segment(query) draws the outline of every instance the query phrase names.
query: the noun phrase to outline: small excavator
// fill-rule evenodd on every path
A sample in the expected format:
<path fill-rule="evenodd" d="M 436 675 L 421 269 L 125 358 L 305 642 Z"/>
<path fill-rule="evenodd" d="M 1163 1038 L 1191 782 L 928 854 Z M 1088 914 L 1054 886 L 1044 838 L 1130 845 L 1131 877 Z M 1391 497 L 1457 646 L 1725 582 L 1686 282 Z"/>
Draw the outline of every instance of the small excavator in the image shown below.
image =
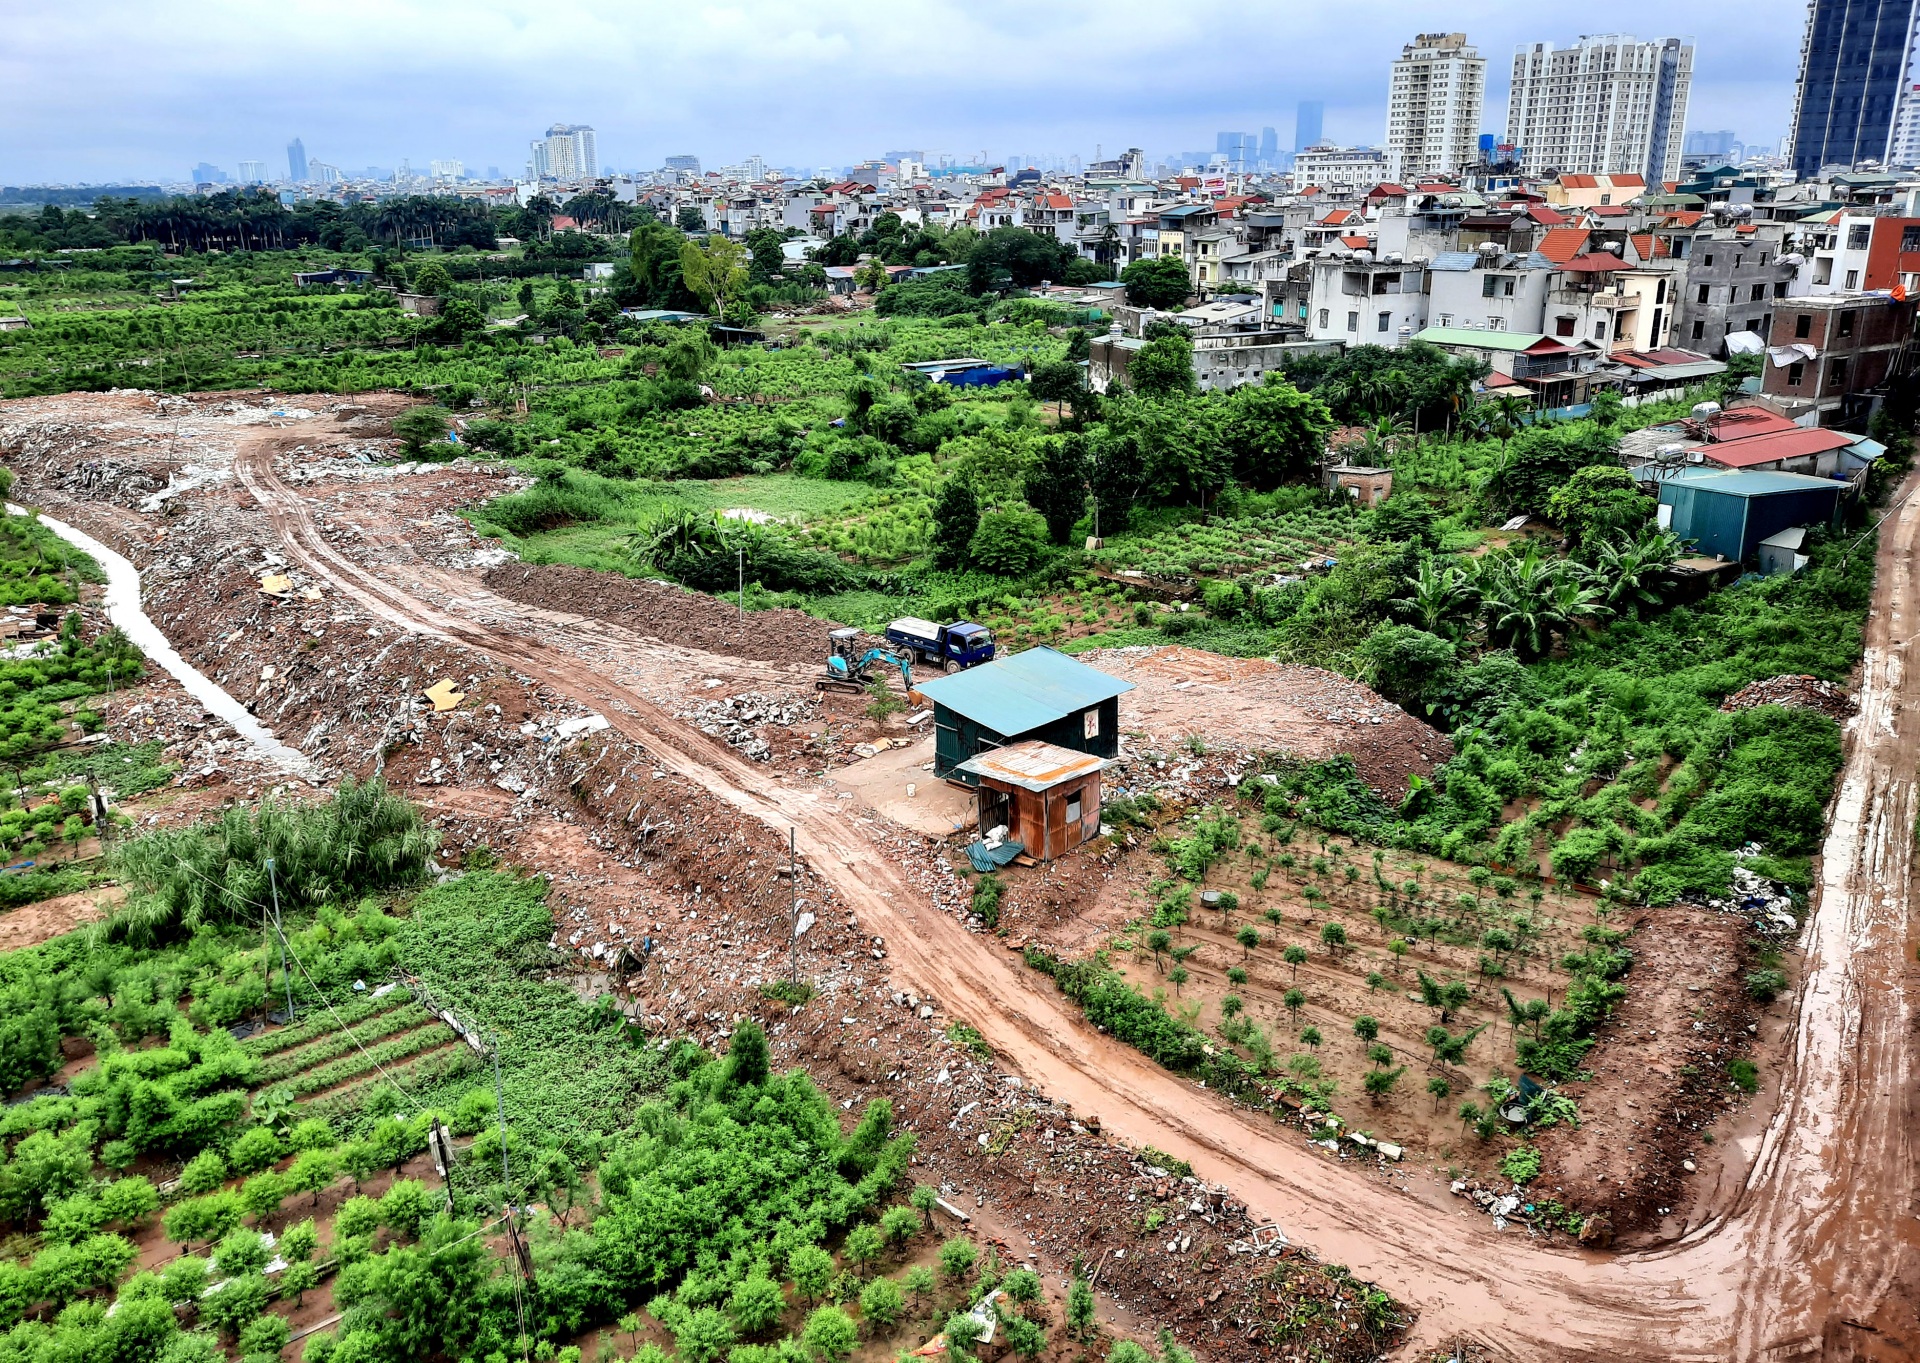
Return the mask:
<path fill-rule="evenodd" d="M 862 693 L 873 678 L 872 673 L 877 666 L 897 667 L 900 671 L 905 689 L 912 690 L 910 657 L 878 646 L 859 652 L 860 631 L 849 626 L 830 631 L 830 649 L 826 664 L 826 675 L 816 680 L 816 690 Z"/>

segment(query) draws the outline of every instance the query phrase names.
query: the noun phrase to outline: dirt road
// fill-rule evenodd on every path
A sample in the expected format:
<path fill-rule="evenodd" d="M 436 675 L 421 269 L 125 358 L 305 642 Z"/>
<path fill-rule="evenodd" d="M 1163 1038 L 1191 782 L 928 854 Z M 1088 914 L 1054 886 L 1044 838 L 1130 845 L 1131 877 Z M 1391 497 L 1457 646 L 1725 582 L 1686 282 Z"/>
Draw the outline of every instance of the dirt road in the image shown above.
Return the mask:
<path fill-rule="evenodd" d="M 1043 978 L 923 901 L 903 874 L 811 788 L 786 786 L 693 732 L 612 675 L 613 657 L 654 647 L 609 626 L 515 606 L 465 576 L 412 564 L 366 567 L 326 542 L 302 497 L 274 472 L 271 439 L 255 439 L 241 449 L 239 480 L 270 518 L 290 557 L 389 624 L 468 645 L 598 710 L 662 764 L 745 814 L 783 831 L 789 826 L 867 930 L 886 935 L 894 974 L 977 1026 L 1012 1067 L 1126 1138 L 1186 1153 L 1204 1176 L 1225 1181 L 1292 1236 L 1388 1288 L 1423 1313 L 1411 1351 L 1465 1335 L 1500 1357 L 1716 1359 L 1909 1358 L 1920 1342 L 1913 1315 L 1915 1169 L 1910 1129 L 1912 934 L 1907 924 L 1913 776 L 1920 753 L 1920 732 L 1902 719 L 1920 689 L 1902 665 L 1920 595 L 1920 503 L 1909 504 L 1886 528 L 1857 725 L 1824 859 L 1822 894 L 1809 933 L 1793 1072 L 1746 1189 L 1727 1215 L 1662 1250 L 1615 1256 L 1543 1249 L 1465 1209 L 1436 1208 L 1359 1179 L 1286 1132 L 1218 1100 L 1086 1027 Z"/>

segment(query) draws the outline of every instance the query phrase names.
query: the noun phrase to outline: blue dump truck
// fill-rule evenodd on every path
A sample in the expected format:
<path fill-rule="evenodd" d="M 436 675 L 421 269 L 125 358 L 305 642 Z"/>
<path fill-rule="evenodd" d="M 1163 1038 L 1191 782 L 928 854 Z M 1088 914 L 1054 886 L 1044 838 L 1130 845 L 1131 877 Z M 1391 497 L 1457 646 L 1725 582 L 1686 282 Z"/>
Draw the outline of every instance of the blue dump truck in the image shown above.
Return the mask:
<path fill-rule="evenodd" d="M 886 640 L 895 647 L 909 651 L 916 661 L 930 668 L 938 668 L 946 673 L 954 673 L 989 661 L 994 657 L 995 649 L 992 633 L 982 626 L 966 622 L 943 625 L 913 617 L 903 617 L 890 622 L 885 633 Z"/>

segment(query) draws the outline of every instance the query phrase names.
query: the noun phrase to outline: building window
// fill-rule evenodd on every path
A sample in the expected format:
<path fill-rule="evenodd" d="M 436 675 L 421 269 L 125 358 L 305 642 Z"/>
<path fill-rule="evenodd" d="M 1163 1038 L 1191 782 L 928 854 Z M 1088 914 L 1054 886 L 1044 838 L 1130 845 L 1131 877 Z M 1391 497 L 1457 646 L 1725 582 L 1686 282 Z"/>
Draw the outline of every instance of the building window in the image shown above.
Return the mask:
<path fill-rule="evenodd" d="M 1067 797 L 1065 805 L 1065 820 L 1068 825 L 1072 825 L 1081 821 L 1082 815 L 1082 793 L 1077 791 Z"/>
<path fill-rule="evenodd" d="M 1696 341 L 1704 339 L 1705 323 L 1701 321 L 1695 321 L 1692 325 L 1692 329 L 1691 338 Z"/>
<path fill-rule="evenodd" d="M 1667 281 L 1664 277 L 1657 281 L 1655 302 L 1656 306 L 1664 304 L 1666 300 Z"/>
<path fill-rule="evenodd" d="M 1855 225 L 1848 230 L 1847 250 L 1864 250 L 1868 248 L 1870 241 L 1871 229 L 1870 225 Z"/>
<path fill-rule="evenodd" d="M 1556 330 L 1555 334 L 1561 337 L 1570 337 L 1574 335 L 1576 318 L 1569 316 L 1563 316 L 1556 319 Z"/>
<path fill-rule="evenodd" d="M 1703 268 L 1712 268 L 1714 261 L 1714 256 L 1711 252 L 1705 254 L 1703 264 Z"/>
<path fill-rule="evenodd" d="M 1830 388 L 1844 388 L 1847 382 L 1848 372 L 1848 359 L 1844 357 L 1837 357 L 1829 361 L 1827 380 Z"/>
<path fill-rule="evenodd" d="M 1506 322 L 1504 318 L 1497 316 L 1489 316 L 1487 319 L 1486 329 L 1493 331 L 1504 331 L 1506 328 Z"/>
<path fill-rule="evenodd" d="M 1787 375 L 1787 384 L 1791 387 L 1798 387 L 1802 382 L 1805 367 L 1804 363 L 1796 362 L 1789 365 Z"/>
<path fill-rule="evenodd" d="M 1594 335 L 1595 340 L 1603 339 L 1606 334 L 1606 322 L 1603 320 L 1595 322 Z"/>
<path fill-rule="evenodd" d="M 1325 308 L 1318 309 L 1318 326 L 1325 329 L 1329 324 L 1329 310 Z"/>
<path fill-rule="evenodd" d="M 1382 333 L 1390 331 L 1392 314 L 1389 312 L 1383 311 L 1378 314 L 1377 319 L 1377 330 Z"/>
<path fill-rule="evenodd" d="M 1761 284 L 1756 284 L 1751 287 L 1750 294 L 1750 301 L 1764 301 L 1765 297 L 1765 285 Z"/>
<path fill-rule="evenodd" d="M 1773 297 L 1777 299 L 1785 299 L 1788 295 L 1788 283 L 1784 281 L 1773 284 Z"/>
<path fill-rule="evenodd" d="M 1735 257 L 1733 268 L 1737 271 L 1741 268 L 1744 258 L 1742 254 L 1737 253 Z"/>
<path fill-rule="evenodd" d="M 1453 324 L 1453 318 L 1451 314 L 1442 313 L 1438 315 L 1436 326 L 1443 328 L 1450 328 Z"/>
<path fill-rule="evenodd" d="M 1844 287 L 1847 291 L 1857 290 L 1860 272 L 1856 269 L 1846 271 Z"/>
<path fill-rule="evenodd" d="M 1795 338 L 1810 338 L 1813 318 L 1808 314 L 1800 314 L 1796 316 Z"/>
<path fill-rule="evenodd" d="M 1852 310 L 1841 310 L 1838 315 L 1838 323 L 1837 336 L 1842 337 L 1852 336 L 1854 330 L 1856 313 Z"/>
<path fill-rule="evenodd" d="M 1701 304 L 1706 304 L 1710 302 L 1711 288 L 1707 285 L 1700 285 L 1697 292 L 1697 302 Z"/>
<path fill-rule="evenodd" d="M 1769 252 L 1763 250 L 1760 255 L 1759 264 L 1764 268 L 1768 263 Z"/>
<path fill-rule="evenodd" d="M 1359 325 L 1359 313 L 1356 311 L 1348 311 L 1347 317 L 1346 329 L 1350 332 L 1357 332 Z"/>

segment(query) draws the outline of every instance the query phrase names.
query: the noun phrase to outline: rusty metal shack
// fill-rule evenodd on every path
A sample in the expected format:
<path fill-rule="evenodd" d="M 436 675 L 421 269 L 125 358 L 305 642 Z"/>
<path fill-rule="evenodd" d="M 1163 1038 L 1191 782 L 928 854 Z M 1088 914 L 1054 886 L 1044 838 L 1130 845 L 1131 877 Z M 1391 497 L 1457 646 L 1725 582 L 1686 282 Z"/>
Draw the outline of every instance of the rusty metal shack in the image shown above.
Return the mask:
<path fill-rule="evenodd" d="M 977 783 L 979 829 L 984 833 L 1003 825 L 1036 861 L 1054 860 L 1099 833 L 1103 758 L 1032 739 L 986 751 L 959 765 Z"/>

